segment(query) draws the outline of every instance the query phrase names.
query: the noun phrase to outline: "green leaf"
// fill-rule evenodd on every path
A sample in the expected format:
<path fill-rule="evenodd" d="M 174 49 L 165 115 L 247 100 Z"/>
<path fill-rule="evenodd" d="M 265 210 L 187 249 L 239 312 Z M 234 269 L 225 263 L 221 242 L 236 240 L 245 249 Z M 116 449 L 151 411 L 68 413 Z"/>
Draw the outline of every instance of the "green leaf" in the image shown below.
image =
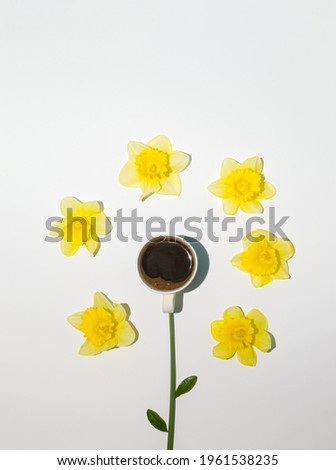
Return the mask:
<path fill-rule="evenodd" d="M 159 414 L 154 411 L 150 409 L 148 409 L 147 412 L 147 417 L 152 426 L 158 430 L 164 432 L 168 432 L 168 429 L 166 423 L 159 415 Z"/>
<path fill-rule="evenodd" d="M 189 376 L 182 381 L 178 387 L 175 394 L 176 398 L 182 395 L 191 391 L 196 384 L 198 379 L 197 376 Z"/>

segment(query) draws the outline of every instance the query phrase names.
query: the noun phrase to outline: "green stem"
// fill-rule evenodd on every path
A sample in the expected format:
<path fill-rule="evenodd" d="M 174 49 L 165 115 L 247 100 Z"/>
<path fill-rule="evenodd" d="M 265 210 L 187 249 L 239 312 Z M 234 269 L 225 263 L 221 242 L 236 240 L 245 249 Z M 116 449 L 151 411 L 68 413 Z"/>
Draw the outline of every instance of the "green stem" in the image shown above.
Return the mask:
<path fill-rule="evenodd" d="M 173 450 L 174 446 L 175 417 L 175 411 L 176 399 L 175 395 L 176 391 L 176 361 L 175 338 L 174 313 L 169 313 L 170 342 L 170 397 L 169 414 L 168 433 L 167 450 Z"/>

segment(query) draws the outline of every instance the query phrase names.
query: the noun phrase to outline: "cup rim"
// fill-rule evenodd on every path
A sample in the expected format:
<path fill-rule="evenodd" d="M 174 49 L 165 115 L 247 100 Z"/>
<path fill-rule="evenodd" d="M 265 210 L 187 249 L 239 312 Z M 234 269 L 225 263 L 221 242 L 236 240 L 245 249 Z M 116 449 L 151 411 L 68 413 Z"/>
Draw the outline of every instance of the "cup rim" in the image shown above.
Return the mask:
<path fill-rule="evenodd" d="M 175 294 L 182 291 L 191 284 L 195 277 L 197 272 L 198 266 L 198 260 L 196 252 L 192 244 L 179 235 L 162 234 L 148 240 L 143 244 L 138 253 L 137 262 L 137 267 L 138 275 L 142 283 L 150 290 L 164 295 Z M 141 273 L 140 266 L 140 256 L 145 246 L 151 241 L 163 237 L 170 237 L 179 240 L 182 244 L 186 244 L 190 250 L 193 256 L 194 260 L 194 264 L 193 271 L 190 276 L 187 282 L 178 288 L 173 290 L 162 290 L 156 289 L 148 284 L 143 278 Z"/>

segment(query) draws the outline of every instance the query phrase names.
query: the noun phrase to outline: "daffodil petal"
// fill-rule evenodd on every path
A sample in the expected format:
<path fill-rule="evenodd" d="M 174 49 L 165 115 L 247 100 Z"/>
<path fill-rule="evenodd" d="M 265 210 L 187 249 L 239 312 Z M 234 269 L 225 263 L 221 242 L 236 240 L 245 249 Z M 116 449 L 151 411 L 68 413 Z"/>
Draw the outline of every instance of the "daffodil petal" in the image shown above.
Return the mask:
<path fill-rule="evenodd" d="M 250 237 L 243 237 L 242 242 L 244 250 L 246 250 L 251 246 L 249 245 L 253 244 L 253 241 L 248 238 Z M 251 235 L 250 233 L 249 235 Z"/>
<path fill-rule="evenodd" d="M 223 315 L 224 319 L 224 320 L 229 319 L 231 319 L 239 317 L 244 317 L 244 313 L 242 309 L 238 306 L 233 306 L 231 307 L 230 307 L 225 310 Z"/>
<path fill-rule="evenodd" d="M 130 161 L 133 162 L 136 156 L 146 149 L 148 149 L 148 145 L 138 142 L 134 141 L 130 141 L 128 144 L 128 153 Z"/>
<path fill-rule="evenodd" d="M 143 183 L 141 183 L 142 194 L 141 195 L 140 200 L 143 201 L 153 194 L 159 192 L 161 187 L 159 184 L 157 184 L 153 185 L 147 182 Z"/>
<path fill-rule="evenodd" d="M 83 312 L 79 312 L 71 315 L 67 317 L 67 321 L 74 327 L 79 330 L 82 323 L 82 320 Z"/>
<path fill-rule="evenodd" d="M 270 334 L 266 331 L 264 330 L 260 330 L 256 333 L 253 345 L 263 352 L 267 352 L 271 349 L 272 345 L 272 342 Z"/>
<path fill-rule="evenodd" d="M 95 228 L 95 234 L 102 235 L 106 235 L 111 232 L 112 228 L 112 225 L 110 219 L 106 217 L 105 212 L 101 212 L 91 218 L 91 225 L 92 223 L 94 230 Z"/>
<path fill-rule="evenodd" d="M 90 237 L 86 242 L 85 244 L 87 249 L 90 253 L 93 257 L 94 256 L 98 253 L 101 244 L 99 239 L 95 236 L 95 238 Z"/>
<path fill-rule="evenodd" d="M 212 322 L 210 326 L 211 328 L 211 332 L 212 336 L 215 340 L 220 342 L 221 341 L 223 328 L 224 322 L 223 320 L 216 320 Z"/>
<path fill-rule="evenodd" d="M 295 253 L 295 249 L 293 245 L 289 240 L 286 240 L 279 238 L 273 243 L 272 248 L 276 249 L 282 259 L 287 260 L 291 258 L 294 254 Z"/>
<path fill-rule="evenodd" d="M 114 304 L 113 311 L 113 315 L 115 319 L 118 323 L 125 321 L 125 320 L 127 316 L 126 310 L 124 308 L 121 304 Z"/>
<path fill-rule="evenodd" d="M 136 333 L 129 322 L 128 321 L 124 321 L 120 323 L 119 322 L 116 333 L 117 345 L 120 346 L 126 346 L 130 345 L 134 342 L 136 337 Z"/>
<path fill-rule="evenodd" d="M 170 154 L 169 159 L 169 165 L 173 172 L 177 172 L 178 173 L 182 171 L 189 166 L 191 160 L 191 156 L 183 152 L 179 151 L 175 151 Z"/>
<path fill-rule="evenodd" d="M 116 338 L 112 338 L 104 343 L 101 347 L 99 352 L 103 352 L 114 348 L 117 347 L 117 340 Z"/>
<path fill-rule="evenodd" d="M 236 353 L 236 349 L 228 346 L 222 343 L 219 343 L 213 347 L 213 356 L 222 359 L 228 359 L 232 357 Z"/>
<path fill-rule="evenodd" d="M 255 366 L 257 362 L 257 356 L 255 351 L 252 346 L 249 345 L 244 348 L 240 349 L 237 350 L 237 355 L 238 359 L 243 365 L 250 366 Z"/>
<path fill-rule="evenodd" d="M 225 190 L 225 184 L 222 177 L 219 179 L 213 182 L 208 186 L 208 190 L 217 197 L 224 198 Z"/>
<path fill-rule="evenodd" d="M 233 215 L 237 213 L 239 206 L 239 201 L 235 200 L 237 199 L 229 198 L 224 198 L 222 201 L 224 212 L 228 215 Z"/>
<path fill-rule="evenodd" d="M 290 278 L 288 265 L 287 261 L 282 261 L 279 268 L 276 273 L 275 273 L 271 275 L 272 279 L 279 279 L 283 280 L 288 279 Z"/>
<path fill-rule="evenodd" d="M 159 135 L 151 139 L 147 144 L 147 146 L 151 147 L 164 152 L 168 154 L 172 153 L 172 145 L 168 137 L 164 135 Z"/>
<path fill-rule="evenodd" d="M 73 256 L 78 250 L 81 245 L 77 244 L 73 242 L 69 242 L 64 239 L 66 238 L 63 238 L 60 243 L 61 250 L 64 255 L 67 256 Z"/>
<path fill-rule="evenodd" d="M 263 160 L 259 157 L 257 156 L 246 159 L 242 164 L 242 167 L 245 168 L 249 168 L 256 172 L 261 173 L 263 169 Z"/>
<path fill-rule="evenodd" d="M 115 306 L 111 300 L 102 292 L 95 292 L 94 297 L 94 307 L 101 307 L 107 310 L 112 311 L 114 310 Z"/>
<path fill-rule="evenodd" d="M 80 348 L 79 353 L 80 355 L 93 356 L 98 354 L 102 352 L 102 349 L 103 348 L 94 346 L 93 344 L 88 341 L 85 341 Z"/>
<path fill-rule="evenodd" d="M 252 200 L 254 201 L 249 201 L 241 203 L 240 205 L 240 209 L 245 212 L 248 213 L 262 213 L 264 209 L 261 203 L 257 200 Z"/>
<path fill-rule="evenodd" d="M 128 161 L 123 167 L 119 175 L 119 183 L 124 186 L 129 187 L 139 187 L 140 185 L 139 175 L 134 164 L 130 161 Z"/>
<path fill-rule="evenodd" d="M 265 181 L 263 186 L 263 190 L 258 194 L 258 199 L 260 199 L 264 200 L 269 199 L 275 196 L 276 192 L 276 188 L 269 182 Z"/>
<path fill-rule="evenodd" d="M 254 323 L 258 330 L 267 330 L 268 328 L 268 321 L 266 317 L 260 310 L 256 309 L 252 309 L 247 313 L 247 318 L 251 319 Z"/>
<path fill-rule="evenodd" d="M 250 276 L 253 286 L 257 288 L 261 287 L 269 283 L 273 280 L 271 276 L 258 276 L 251 274 Z"/>
<path fill-rule="evenodd" d="M 102 211 L 103 207 L 102 203 L 98 201 L 89 201 L 83 203 L 80 211 L 83 216 L 87 218 L 88 218 L 97 214 Z"/>
<path fill-rule="evenodd" d="M 74 197 L 66 197 L 61 200 L 60 208 L 62 213 L 66 218 L 68 215 L 68 209 L 72 209 L 72 215 L 75 215 L 77 211 L 81 208 L 82 204 L 82 202 L 78 199 Z"/>
<path fill-rule="evenodd" d="M 221 177 L 226 176 L 231 172 L 241 168 L 241 164 L 235 160 L 231 158 L 225 158 L 222 163 L 221 168 Z"/>
<path fill-rule="evenodd" d="M 241 271 L 248 272 L 248 271 L 245 267 L 241 259 L 241 253 L 237 253 L 231 260 L 231 264 L 241 270 Z"/>
<path fill-rule="evenodd" d="M 169 176 L 161 180 L 161 188 L 158 192 L 159 194 L 168 195 L 175 195 L 177 196 L 181 194 L 182 189 L 182 185 L 181 180 L 179 175 L 175 173 L 171 173 Z"/>

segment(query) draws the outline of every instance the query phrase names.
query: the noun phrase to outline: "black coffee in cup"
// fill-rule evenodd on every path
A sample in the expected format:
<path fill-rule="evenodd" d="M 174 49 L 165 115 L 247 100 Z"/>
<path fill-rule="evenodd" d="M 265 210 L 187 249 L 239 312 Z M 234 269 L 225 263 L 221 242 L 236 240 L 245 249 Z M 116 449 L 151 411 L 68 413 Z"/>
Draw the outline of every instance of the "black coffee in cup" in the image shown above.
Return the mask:
<path fill-rule="evenodd" d="M 153 239 L 148 242 L 140 253 L 139 267 L 140 273 L 143 279 L 151 288 L 162 291 L 168 291 L 178 289 L 187 283 L 193 274 L 195 263 L 194 256 L 187 244 L 183 243 L 183 241 L 177 238 L 168 236 L 162 236 Z"/>

